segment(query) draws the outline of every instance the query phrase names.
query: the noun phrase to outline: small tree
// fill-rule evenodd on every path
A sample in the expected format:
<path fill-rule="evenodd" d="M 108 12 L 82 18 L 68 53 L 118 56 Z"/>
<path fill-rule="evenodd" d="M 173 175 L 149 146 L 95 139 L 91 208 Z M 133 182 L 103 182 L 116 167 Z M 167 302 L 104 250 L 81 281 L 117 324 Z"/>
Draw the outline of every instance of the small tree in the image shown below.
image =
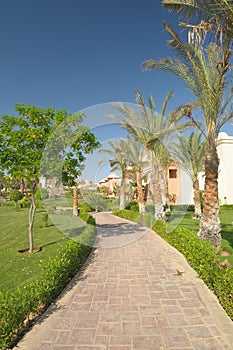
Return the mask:
<path fill-rule="evenodd" d="M 89 153 L 97 144 L 95 137 L 88 128 L 81 125 L 84 115 L 80 113 L 73 115 L 68 114 L 66 110 L 57 110 L 53 108 L 44 109 L 33 106 L 27 106 L 19 104 L 15 105 L 17 117 L 9 115 L 3 115 L 0 122 L 0 157 L 1 171 L 6 171 L 13 179 L 17 179 L 22 184 L 26 195 L 30 202 L 29 215 L 29 252 L 32 252 L 34 248 L 33 237 L 33 228 L 36 209 L 35 194 L 38 187 L 41 174 L 41 162 L 43 154 L 43 161 L 52 154 L 53 162 L 52 166 L 45 169 L 47 176 L 57 175 L 57 171 L 61 166 L 64 168 L 63 175 L 63 179 L 74 181 L 77 175 L 82 169 L 82 165 L 85 159 L 83 153 Z M 55 134 L 56 139 L 53 143 L 53 152 L 46 152 L 46 145 L 48 141 L 52 136 L 57 128 L 61 131 Z M 65 132 L 70 132 L 69 136 L 73 135 L 73 142 L 70 149 L 64 147 Z M 62 126 L 60 129 L 57 127 Z"/>

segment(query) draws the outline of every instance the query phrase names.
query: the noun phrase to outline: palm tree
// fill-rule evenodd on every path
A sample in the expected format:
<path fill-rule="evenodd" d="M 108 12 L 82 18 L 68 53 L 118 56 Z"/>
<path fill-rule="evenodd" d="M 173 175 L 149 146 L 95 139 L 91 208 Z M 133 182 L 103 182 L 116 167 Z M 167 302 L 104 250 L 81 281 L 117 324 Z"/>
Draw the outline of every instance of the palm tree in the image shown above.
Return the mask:
<path fill-rule="evenodd" d="M 196 133 L 192 132 L 188 137 L 183 136 L 179 136 L 179 141 L 175 143 L 172 147 L 171 153 L 174 158 L 176 163 L 191 177 L 193 185 L 194 197 L 195 213 L 196 217 L 200 218 L 202 213 L 201 209 L 200 194 L 199 183 L 199 179 L 198 177 L 200 173 L 204 171 L 205 147 L 206 143 L 205 141 L 201 142 L 202 133 Z"/>
<path fill-rule="evenodd" d="M 228 42 L 232 40 L 233 36 L 233 1 L 231 0 L 162 0 L 163 6 L 169 10 L 172 10 L 182 15 L 187 19 L 198 19 L 198 24 L 192 24 L 180 22 L 179 25 L 189 28 L 188 36 L 190 41 L 197 43 L 202 43 L 206 37 L 206 33 L 210 32 L 214 35 L 214 39 L 221 42 L 225 39 Z"/>
<path fill-rule="evenodd" d="M 145 156 L 145 151 L 140 143 L 136 140 L 132 138 L 128 138 L 126 139 L 122 139 L 122 145 L 125 155 L 125 156 L 129 163 L 128 168 L 135 178 L 136 186 L 137 184 L 137 190 L 139 207 L 139 211 L 140 213 L 144 213 L 145 209 L 144 200 L 143 188 L 142 183 L 143 173 L 143 169 L 148 163 Z"/>
<path fill-rule="evenodd" d="M 196 97 L 203 114 L 204 125 L 202 125 L 198 119 L 189 114 L 188 117 L 192 120 L 193 124 L 201 130 L 206 139 L 205 166 L 205 187 L 203 215 L 200 222 L 199 237 L 211 241 L 214 246 L 219 247 L 221 243 L 221 229 L 219 217 L 218 188 L 218 169 L 219 163 L 215 141 L 220 130 L 223 125 L 232 118 L 232 112 L 227 110 L 233 94 L 233 87 L 228 87 L 227 75 L 230 68 L 230 62 L 231 52 L 229 49 L 229 43 L 220 46 L 216 43 L 210 42 L 205 49 L 200 45 L 195 45 L 191 43 L 184 44 L 178 36 L 166 22 L 165 29 L 171 34 L 172 38 L 168 43 L 174 50 L 177 56 L 174 58 L 162 59 L 158 61 L 150 60 L 146 61 L 143 65 L 145 70 L 157 69 L 171 72 L 184 80 L 186 84 Z"/>
<path fill-rule="evenodd" d="M 110 155 L 110 156 L 103 159 L 99 162 L 99 167 L 107 162 L 109 162 L 112 170 L 120 170 L 121 174 L 120 195 L 120 210 L 124 209 L 125 207 L 125 186 L 127 170 L 128 165 L 128 161 L 126 158 L 124 150 L 124 145 L 122 141 L 122 139 L 120 139 L 116 141 L 108 141 L 109 148 L 99 150 L 99 153 L 106 153 Z"/>
<path fill-rule="evenodd" d="M 128 106 L 122 103 L 114 103 L 113 107 L 118 109 L 124 117 L 120 117 L 115 115 L 110 115 L 109 118 L 119 123 L 121 126 L 129 131 L 139 143 L 145 147 L 147 151 L 147 158 L 150 164 L 151 172 L 152 193 L 154 198 L 155 218 L 159 219 L 164 217 L 161 184 L 161 175 L 164 171 L 161 171 L 161 159 L 156 158 L 156 152 L 159 153 L 158 150 L 165 142 L 168 143 L 169 137 L 178 133 L 188 126 L 188 122 L 180 122 L 183 116 L 191 113 L 192 105 L 185 105 L 178 109 L 173 111 L 166 116 L 165 115 L 168 102 L 173 93 L 169 92 L 163 104 L 161 113 L 159 115 L 155 110 L 155 104 L 151 95 L 149 98 L 149 109 L 146 105 L 141 94 L 138 90 L 135 90 L 137 102 L 137 109 Z M 163 154 L 161 151 L 161 157 Z"/>

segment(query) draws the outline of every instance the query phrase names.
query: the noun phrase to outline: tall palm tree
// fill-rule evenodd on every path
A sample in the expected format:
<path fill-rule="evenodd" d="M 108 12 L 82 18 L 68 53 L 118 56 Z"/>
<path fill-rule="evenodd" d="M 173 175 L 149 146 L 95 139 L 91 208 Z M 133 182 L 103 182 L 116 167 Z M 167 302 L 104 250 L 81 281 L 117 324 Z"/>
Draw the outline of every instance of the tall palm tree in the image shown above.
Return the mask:
<path fill-rule="evenodd" d="M 159 69 L 160 70 L 171 72 L 184 80 L 189 89 L 193 92 L 202 111 L 204 124 L 202 125 L 199 120 L 191 115 L 189 115 L 195 126 L 201 130 L 206 139 L 205 166 L 205 190 L 203 215 L 200 222 L 199 237 L 211 241 L 214 246 L 219 247 L 221 243 L 221 229 L 219 217 L 218 188 L 218 169 L 219 163 L 215 141 L 221 128 L 226 122 L 232 118 L 232 111 L 228 110 L 233 93 L 233 87 L 228 85 L 227 75 L 230 69 L 230 64 L 231 52 L 229 49 L 229 44 L 219 45 L 211 41 L 206 48 L 190 43 L 184 44 L 178 36 L 166 22 L 165 29 L 171 34 L 172 38 L 169 43 L 176 53 L 176 58 L 166 58 L 158 61 L 148 60 L 143 64 L 145 70 Z"/>
<path fill-rule="evenodd" d="M 120 170 L 121 175 L 120 194 L 120 210 L 124 209 L 125 207 L 125 185 L 127 172 L 128 164 L 129 163 L 125 155 L 124 146 L 124 144 L 120 138 L 119 140 L 115 141 L 108 141 L 108 146 L 109 144 L 110 148 L 103 148 L 98 151 L 102 154 L 105 153 L 109 154 L 109 156 L 103 159 L 99 162 L 99 167 L 107 162 L 109 162 L 112 170 Z"/>
<path fill-rule="evenodd" d="M 203 143 L 201 140 L 202 132 L 196 133 L 192 132 L 189 136 L 182 136 L 184 135 L 179 136 L 179 141 L 175 142 L 172 148 L 171 153 L 173 156 L 176 163 L 191 177 L 193 185 L 194 197 L 195 213 L 196 217 L 200 217 L 202 213 L 201 208 L 200 194 L 199 181 L 199 174 L 204 171 L 205 147 L 206 143 L 204 139 Z"/>
<path fill-rule="evenodd" d="M 135 138 L 139 142 L 147 149 L 147 156 L 149 163 L 150 161 L 152 190 L 154 200 L 155 214 L 155 218 L 159 219 L 164 217 L 161 184 L 161 159 L 156 158 L 156 149 L 162 146 L 165 142 L 168 143 L 169 137 L 173 136 L 188 126 L 187 122 L 181 121 L 184 116 L 191 113 L 192 105 L 186 105 L 165 115 L 168 102 L 173 94 L 172 92 L 168 93 L 167 97 L 166 97 L 160 114 L 156 113 L 154 100 L 151 95 L 149 98 L 149 107 L 147 107 L 141 93 L 137 90 L 135 90 L 137 103 L 137 109 L 128 106 L 122 103 L 114 103 L 113 107 L 119 110 L 123 116 L 121 117 L 114 115 L 110 115 L 109 118 L 119 123 L 124 128 L 128 130 Z"/>
<path fill-rule="evenodd" d="M 180 22 L 179 25 L 189 28 L 189 40 L 197 43 L 201 43 L 205 38 L 207 33 L 211 31 L 214 36 L 215 40 L 222 42 L 224 40 L 231 41 L 233 37 L 233 0 L 164 0 L 162 2 L 164 7 L 170 10 L 172 10 L 182 15 L 188 20 L 192 18 L 194 20 L 198 19 L 198 22 L 196 24 L 192 24 Z"/>
<path fill-rule="evenodd" d="M 137 185 L 138 202 L 139 206 L 139 212 L 142 213 L 145 211 L 144 197 L 143 190 L 142 182 L 143 174 L 143 169 L 147 164 L 148 166 L 148 162 L 146 159 L 145 151 L 142 146 L 138 141 L 130 137 L 126 139 L 122 139 L 122 145 L 125 155 L 126 159 L 128 160 L 129 164 L 128 168 L 132 170 L 131 171 L 135 177 L 135 181 Z"/>

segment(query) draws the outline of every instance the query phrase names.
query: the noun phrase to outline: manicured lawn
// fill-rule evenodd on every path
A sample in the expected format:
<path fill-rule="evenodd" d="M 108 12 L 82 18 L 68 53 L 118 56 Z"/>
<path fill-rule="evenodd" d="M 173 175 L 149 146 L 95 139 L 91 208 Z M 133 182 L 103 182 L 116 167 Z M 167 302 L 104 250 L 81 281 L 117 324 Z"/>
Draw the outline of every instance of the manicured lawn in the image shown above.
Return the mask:
<path fill-rule="evenodd" d="M 221 209 L 220 211 L 220 215 L 222 230 L 221 235 L 222 233 L 222 249 L 228 251 L 231 255 L 227 257 L 222 257 L 223 261 L 227 258 L 232 266 L 233 266 L 233 224 L 232 226 L 233 218 L 233 210 L 231 209 Z M 179 217 L 174 218 L 171 222 L 171 228 L 175 222 L 176 223 L 179 224 L 179 227 L 183 227 L 187 229 L 194 230 L 192 231 L 198 232 L 199 226 L 199 222 L 198 220 L 194 220 L 192 219 L 193 213 L 189 212 L 187 212 L 183 215 L 181 212 L 180 219 L 179 218 Z"/>
<path fill-rule="evenodd" d="M 56 254 L 56 253 L 65 243 L 67 239 L 55 226 L 46 227 L 42 219 L 44 212 L 39 209 L 36 214 L 34 234 L 34 241 L 35 247 L 42 247 L 42 251 L 37 253 L 19 253 L 18 250 L 22 250 L 28 247 L 28 209 L 17 209 L 13 207 L 0 207 L 0 286 L 0 290 L 13 290 L 18 287 L 22 287 L 32 280 L 36 277 L 40 276 L 41 270 L 41 265 Z"/>

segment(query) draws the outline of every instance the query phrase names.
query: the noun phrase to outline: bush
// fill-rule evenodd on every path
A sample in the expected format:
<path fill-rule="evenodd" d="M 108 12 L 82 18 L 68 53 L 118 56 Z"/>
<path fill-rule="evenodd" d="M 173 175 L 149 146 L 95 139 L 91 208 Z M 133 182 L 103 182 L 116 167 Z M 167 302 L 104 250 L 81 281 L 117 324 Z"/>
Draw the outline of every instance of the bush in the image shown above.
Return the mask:
<path fill-rule="evenodd" d="M 13 292 L 0 292 L 0 335 L 0 349 L 8 349 L 15 344 L 23 330 L 27 329 L 28 323 L 34 318 L 43 312 L 48 305 L 59 295 L 67 284 L 76 273 L 86 259 L 93 245 L 93 242 L 95 238 L 95 227 L 88 225 L 79 237 L 79 243 L 75 242 L 72 240 L 68 240 L 67 245 L 60 250 L 55 258 L 51 259 L 42 267 L 43 271 L 40 280 L 36 280 L 20 290 L 20 288 Z M 90 220 L 90 214 L 87 219 Z"/>
<path fill-rule="evenodd" d="M 133 210 L 131 211 L 139 212 L 139 205 L 137 201 L 133 200 L 131 201 L 126 205 L 125 209 L 128 210 Z"/>
<path fill-rule="evenodd" d="M 139 213 L 139 212 L 132 211 L 125 209 L 121 210 L 112 212 L 114 213 L 112 214 L 131 221 L 136 221 L 137 217 L 138 219 Z"/>
<path fill-rule="evenodd" d="M 80 210 L 79 217 L 88 224 L 94 226 L 96 225 L 96 222 L 92 215 L 82 210 Z"/>
<path fill-rule="evenodd" d="M 233 270 L 231 269 L 224 268 L 220 271 L 219 266 L 220 260 L 216 252 L 210 243 L 204 240 L 200 240 L 195 233 L 187 229 L 181 228 L 177 228 L 171 233 L 166 233 L 166 223 L 157 220 L 152 229 L 173 246 L 179 250 L 186 258 L 190 265 L 195 269 L 199 276 L 206 284 L 210 289 L 214 291 L 223 307 L 231 318 L 233 320 Z"/>
<path fill-rule="evenodd" d="M 15 202 L 16 206 L 17 204 L 17 202 L 21 200 L 23 196 L 21 192 L 18 190 L 15 189 L 13 190 L 9 193 L 9 198 L 10 200 Z"/>
<path fill-rule="evenodd" d="M 228 204 L 230 205 L 224 204 L 226 205 L 223 205 L 219 208 L 222 210 L 233 210 L 233 204 Z"/>

